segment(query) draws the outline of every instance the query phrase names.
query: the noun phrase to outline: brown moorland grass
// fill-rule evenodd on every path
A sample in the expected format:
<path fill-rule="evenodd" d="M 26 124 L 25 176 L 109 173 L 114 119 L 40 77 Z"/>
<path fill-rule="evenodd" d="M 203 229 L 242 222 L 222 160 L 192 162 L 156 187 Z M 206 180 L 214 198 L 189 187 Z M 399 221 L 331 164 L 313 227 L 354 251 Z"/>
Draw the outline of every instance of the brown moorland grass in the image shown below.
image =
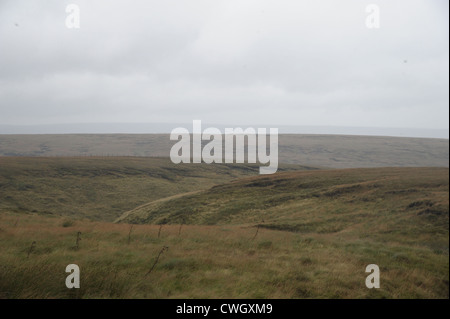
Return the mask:
<path fill-rule="evenodd" d="M 261 229 L 256 239 L 252 240 L 256 228 L 243 225 L 201 226 L 195 225 L 184 225 L 182 234 L 178 235 L 179 225 L 165 225 L 158 239 L 159 225 L 134 225 L 132 241 L 128 244 L 129 225 L 77 220 L 72 227 L 62 227 L 62 218 L 31 215 L 22 223 L 14 228 L 15 214 L 3 213 L 0 218 L 0 298 L 6 298 L 448 298 L 448 254 L 435 252 L 421 245 L 408 246 L 392 243 L 376 243 L 346 234 L 297 233 L 265 229 Z M 365 287 L 365 266 L 376 262 L 381 268 L 381 289 L 369 289 Z M 69 289 L 65 287 L 65 267 L 71 263 L 79 264 L 81 275 L 81 289 Z M 73 238 L 79 230 L 84 234 L 78 250 L 73 249 Z M 151 273 L 146 276 L 164 245 L 170 247 L 161 257 Z M 37 242 L 36 249 L 26 258 L 28 248 L 33 239 Z"/>
<path fill-rule="evenodd" d="M 66 217 L 4 212 L 0 214 L 0 298 L 445 298 L 449 297 L 448 169 L 429 168 L 391 169 L 380 169 L 303 172 L 243 179 L 199 192 L 158 202 L 166 224 L 134 224 L 131 238 L 129 223 L 112 223 L 80 219 L 67 223 Z M 72 263 L 79 265 L 81 272 L 81 288 L 70 290 L 65 287 L 65 267 Z M 365 266 L 373 263 L 380 266 L 381 289 L 368 289 L 365 285 Z M 164 214 L 165 204 L 172 210 L 184 211 L 190 204 L 198 208 L 194 215 L 177 222 L 178 215 Z M 83 234 L 77 250 L 73 248 L 78 231 Z M 29 254 L 31 242 L 37 243 Z M 165 245 L 170 248 L 160 254 Z"/>
<path fill-rule="evenodd" d="M 341 225 L 340 230 L 323 231 L 323 224 L 305 231 L 280 227 L 261 227 L 255 238 L 256 225 L 252 223 L 209 225 L 184 225 L 180 234 L 178 224 L 154 225 L 133 225 L 133 238 L 129 237 L 131 225 L 84 220 L 76 220 L 70 225 L 65 224 L 66 218 L 31 214 L 23 215 L 17 224 L 17 213 L 1 213 L 0 218 L 0 297 L 5 298 L 448 298 L 449 263 L 448 254 L 448 213 L 437 216 L 426 210 L 436 205 L 442 213 L 448 205 L 448 187 L 437 178 L 427 194 L 415 194 L 414 201 L 407 197 L 409 211 L 381 213 L 371 216 L 367 211 L 361 221 L 353 214 L 346 216 L 343 211 L 326 214 L 329 204 L 322 210 L 317 208 L 305 216 L 305 220 L 314 218 L 328 222 L 333 221 Z M 69 290 L 65 286 L 65 267 L 71 263 L 79 264 L 81 272 L 81 288 Z M 379 265 L 381 272 L 381 289 L 367 289 L 365 285 L 365 266 L 374 263 Z M 78 249 L 72 248 L 77 232 L 82 232 L 83 238 Z M 37 243 L 27 259 L 28 250 L 32 241 Z M 406 188 L 397 188 L 396 194 L 405 194 Z M 170 248 L 157 259 L 164 245 Z M 339 187 L 334 186 L 325 193 L 334 193 Z M 409 175 L 413 180 L 420 175 L 418 170 L 416 175 Z M 420 182 L 424 184 L 424 171 Z M 379 200 L 378 207 L 385 205 Z M 249 179 L 247 183 L 260 179 Z M 153 264 L 155 268 L 148 274 Z"/>
<path fill-rule="evenodd" d="M 175 165 L 168 158 L 117 157 L 0 157 L 0 211 L 14 211 L 20 213 L 31 212 L 46 215 L 66 216 L 70 219 L 85 218 L 108 221 L 112 221 L 120 216 L 123 212 L 134 208 L 149 201 L 191 191 L 206 189 L 212 186 L 241 177 L 257 175 L 259 166 L 250 164 L 220 165 Z M 301 165 L 282 165 L 279 170 L 312 169 Z"/>
<path fill-rule="evenodd" d="M 181 223 L 181 219 L 187 224 L 260 224 L 265 221 L 260 227 L 305 233 L 316 232 L 321 233 L 350 232 L 354 230 L 380 236 L 387 240 L 390 236 L 398 239 L 409 236 L 425 238 L 430 235 L 441 234 L 448 234 L 449 180 L 447 168 L 373 168 L 367 169 L 324 170 L 289 172 L 281 172 L 273 175 L 244 178 L 212 187 L 210 189 L 149 202 L 123 214 L 117 221 L 132 223 Z"/>

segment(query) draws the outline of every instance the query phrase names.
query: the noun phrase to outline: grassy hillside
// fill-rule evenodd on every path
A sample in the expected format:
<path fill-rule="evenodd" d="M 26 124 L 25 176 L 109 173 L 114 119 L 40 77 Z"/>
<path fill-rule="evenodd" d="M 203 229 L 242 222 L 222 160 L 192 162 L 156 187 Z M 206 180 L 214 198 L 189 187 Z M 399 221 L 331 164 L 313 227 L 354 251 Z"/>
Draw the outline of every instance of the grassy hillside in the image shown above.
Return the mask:
<path fill-rule="evenodd" d="M 378 167 L 406 166 L 425 167 L 449 167 L 449 139 L 361 136 L 280 134 L 279 139 L 279 163 L 285 163 L 335 168 Z M 170 140 L 168 134 L 73 134 L 55 135 L 0 135 L 0 156 L 135 156 L 168 157 L 172 146 L 175 142 Z"/>
<path fill-rule="evenodd" d="M 205 226 L 205 229 L 241 229 L 249 242 L 244 245 L 250 251 L 252 246 L 257 253 L 261 247 L 267 247 L 275 257 L 269 261 L 287 269 L 284 276 L 284 284 L 296 290 L 297 296 L 310 297 L 369 297 L 408 298 L 437 297 L 448 298 L 449 268 L 449 170 L 442 168 L 382 168 L 371 169 L 324 170 L 307 172 L 288 172 L 270 176 L 250 177 L 213 187 L 208 190 L 149 203 L 124 214 L 118 221 L 130 223 L 221 225 L 217 226 Z M 386 286 L 377 293 L 368 291 L 357 285 L 363 264 L 375 263 L 380 267 Z M 297 263 L 297 273 L 292 263 Z"/>
<path fill-rule="evenodd" d="M 36 157 L 32 158 L 18 157 L 0 157 L 0 211 L 9 211 L 13 212 L 62 215 L 74 218 L 85 218 L 110 221 L 114 220 L 124 212 L 149 201 L 185 192 L 202 189 L 240 177 L 257 175 L 259 166 L 249 165 L 175 165 L 167 158 L 142 158 L 124 157 L 120 158 L 100 157 L 72 157 L 56 158 Z M 298 165 L 285 165 L 279 169 L 309 169 Z"/>
<path fill-rule="evenodd" d="M 119 222 L 146 223 L 179 223 L 212 225 L 217 224 L 260 224 L 262 227 L 306 233 L 312 232 L 331 233 L 363 228 L 367 232 L 381 231 L 388 234 L 394 230 L 402 234 L 408 226 L 412 229 L 427 227 L 427 233 L 448 231 L 448 168 L 375 168 L 366 169 L 327 170 L 280 173 L 275 175 L 251 177 L 215 186 L 207 190 L 148 203 L 127 212 L 118 219 Z"/>
<path fill-rule="evenodd" d="M 0 298 L 449 298 L 449 170 L 445 168 L 388 168 L 294 171 L 287 171 L 268 176 L 257 175 L 259 166 L 191 165 L 173 165 L 167 159 L 129 158 L 0 158 Z M 67 289 L 65 267 L 73 263 L 78 264 L 81 272 L 81 289 Z M 380 268 L 380 289 L 368 289 L 365 285 L 367 264 L 377 264 Z M 116 217 L 126 210 L 117 223 L 105 222 Z M 307 169 L 306 167 L 284 166 L 283 169 Z M 77 245 L 77 233 L 82 237 Z M 158 257 L 163 247 L 167 249 Z"/>

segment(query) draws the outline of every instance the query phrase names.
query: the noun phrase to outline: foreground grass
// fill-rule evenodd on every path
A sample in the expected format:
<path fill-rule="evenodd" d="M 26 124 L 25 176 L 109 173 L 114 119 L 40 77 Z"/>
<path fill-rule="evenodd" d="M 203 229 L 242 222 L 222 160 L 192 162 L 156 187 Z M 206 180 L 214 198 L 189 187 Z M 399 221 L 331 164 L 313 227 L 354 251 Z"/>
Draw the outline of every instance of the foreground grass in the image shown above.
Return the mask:
<path fill-rule="evenodd" d="M 0 217 L 0 298 L 448 298 L 449 263 L 447 234 L 447 251 L 432 248 L 419 242 L 380 242 L 376 238 L 359 236 L 351 232 L 322 233 L 314 232 L 306 234 L 260 228 L 256 236 L 256 228 L 249 224 L 213 226 L 177 225 L 133 225 L 130 235 L 130 225 L 82 220 L 69 220 L 59 217 L 2 213 Z M 379 264 L 381 271 L 381 289 L 369 289 L 365 287 L 365 266 L 372 263 Z M 65 267 L 72 263 L 79 265 L 81 273 L 81 289 L 69 289 L 65 287 Z M 153 271 L 147 275 L 163 246 L 170 247 L 161 256 Z M 78 230 L 82 238 L 78 249 L 74 248 Z M 29 253 L 32 241 L 36 241 L 35 248 Z"/>

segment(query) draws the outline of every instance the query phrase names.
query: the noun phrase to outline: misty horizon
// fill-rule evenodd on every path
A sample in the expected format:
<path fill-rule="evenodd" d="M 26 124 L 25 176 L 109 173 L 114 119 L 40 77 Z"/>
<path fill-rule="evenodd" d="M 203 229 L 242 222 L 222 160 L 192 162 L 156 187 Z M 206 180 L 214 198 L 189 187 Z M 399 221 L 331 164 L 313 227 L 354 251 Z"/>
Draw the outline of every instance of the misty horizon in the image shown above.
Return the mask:
<path fill-rule="evenodd" d="M 192 127 L 192 122 L 190 123 L 67 123 L 44 125 L 16 125 L 0 124 L 0 134 L 168 134 L 174 129 L 178 127 L 184 127 L 191 131 Z M 232 124 L 202 123 L 202 128 L 215 127 L 220 129 L 240 127 L 244 129 L 250 127 L 257 128 L 255 127 L 268 128 L 273 127 L 279 129 L 279 134 L 325 135 L 350 135 L 373 136 L 382 136 L 424 138 L 430 138 L 449 139 L 449 130 L 443 129 L 391 128 L 393 127 L 357 127 L 335 126 L 293 125 L 281 125 L 255 124 L 251 125 L 241 124 Z"/>

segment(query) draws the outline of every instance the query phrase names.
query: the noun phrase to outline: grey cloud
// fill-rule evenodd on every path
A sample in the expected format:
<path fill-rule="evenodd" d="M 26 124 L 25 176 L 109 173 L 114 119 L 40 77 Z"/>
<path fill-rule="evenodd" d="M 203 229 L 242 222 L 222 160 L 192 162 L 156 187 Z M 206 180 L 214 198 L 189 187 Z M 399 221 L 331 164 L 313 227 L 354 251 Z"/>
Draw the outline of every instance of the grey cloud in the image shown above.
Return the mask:
<path fill-rule="evenodd" d="M 366 17 L 365 6 L 373 1 L 183 1 L 42 1 L 18 1 L 1 1 L 0 8 L 0 124 L 30 124 L 92 122 L 188 122 L 198 118 L 213 123 L 261 123 L 277 125 L 318 125 L 431 128 L 448 129 L 448 4 L 444 1 L 376 1 L 380 8 L 381 29 L 369 30 L 364 23 Z M 69 30 L 64 25 L 66 4 L 78 3 L 81 10 L 81 29 Z"/>

